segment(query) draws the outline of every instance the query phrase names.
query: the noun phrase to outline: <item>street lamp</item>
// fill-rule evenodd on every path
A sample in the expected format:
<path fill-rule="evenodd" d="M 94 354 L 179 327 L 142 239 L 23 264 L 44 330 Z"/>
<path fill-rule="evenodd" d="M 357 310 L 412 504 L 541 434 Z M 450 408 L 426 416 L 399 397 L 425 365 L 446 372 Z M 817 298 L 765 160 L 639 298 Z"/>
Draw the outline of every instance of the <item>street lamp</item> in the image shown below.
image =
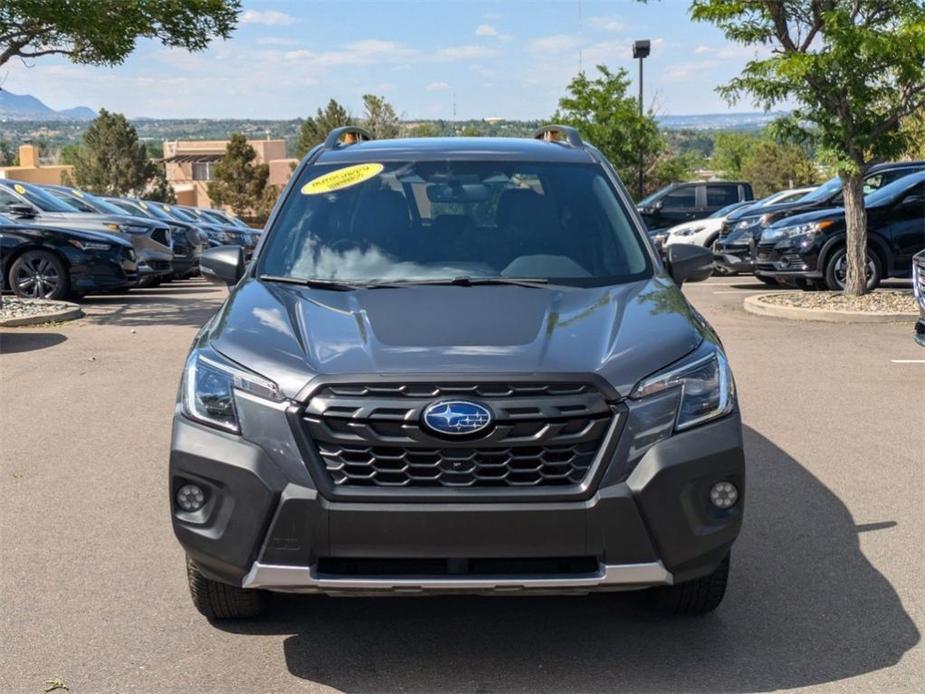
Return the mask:
<path fill-rule="evenodd" d="M 643 60 L 650 55 L 651 49 L 651 45 L 649 40 L 636 40 L 633 45 L 633 58 L 639 60 L 639 109 L 640 117 L 643 117 Z M 638 196 L 637 200 L 641 200 L 643 196 L 644 163 L 643 157 L 642 145 L 640 141 L 639 167 L 638 174 Z"/>

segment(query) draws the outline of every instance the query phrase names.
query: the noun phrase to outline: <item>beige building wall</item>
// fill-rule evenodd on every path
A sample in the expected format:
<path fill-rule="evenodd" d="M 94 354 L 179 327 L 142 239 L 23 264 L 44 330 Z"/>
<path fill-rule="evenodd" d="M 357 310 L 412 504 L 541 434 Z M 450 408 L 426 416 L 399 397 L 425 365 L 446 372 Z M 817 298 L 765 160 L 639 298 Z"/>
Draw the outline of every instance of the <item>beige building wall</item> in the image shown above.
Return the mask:
<path fill-rule="evenodd" d="M 19 166 L 0 167 L 0 178 L 15 180 L 38 184 L 63 184 L 63 174 L 73 172 L 73 166 L 65 165 L 40 165 L 38 158 L 38 150 L 34 145 L 26 144 L 19 147 Z"/>
<path fill-rule="evenodd" d="M 163 147 L 167 180 L 175 190 L 180 204 L 208 207 L 213 207 L 208 195 L 208 183 L 211 178 L 212 169 L 225 153 L 229 141 L 223 140 L 201 140 L 197 141 L 165 141 Z M 286 158 L 286 140 L 247 140 L 256 152 L 255 164 L 268 164 L 270 171 L 269 184 L 281 186 L 287 183 L 298 160 Z"/>

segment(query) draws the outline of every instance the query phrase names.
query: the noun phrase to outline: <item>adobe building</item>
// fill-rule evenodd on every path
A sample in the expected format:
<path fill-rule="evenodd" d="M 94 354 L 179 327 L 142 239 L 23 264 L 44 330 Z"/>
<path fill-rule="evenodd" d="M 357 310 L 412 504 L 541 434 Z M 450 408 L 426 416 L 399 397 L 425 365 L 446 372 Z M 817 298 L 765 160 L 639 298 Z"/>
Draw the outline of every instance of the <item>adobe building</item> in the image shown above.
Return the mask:
<path fill-rule="evenodd" d="M 179 204 L 207 207 L 212 207 L 208 194 L 208 183 L 212 180 L 214 167 L 224 156 L 228 144 L 226 140 L 164 141 L 163 148 L 167 180 L 175 190 Z M 287 158 L 285 140 L 280 139 L 247 140 L 256 153 L 255 164 L 268 164 L 270 172 L 268 184 L 281 186 L 287 183 L 297 159 Z"/>
<path fill-rule="evenodd" d="M 63 174 L 72 172 L 73 167 L 69 165 L 42 165 L 39 161 L 38 148 L 31 144 L 24 144 L 19 147 L 19 165 L 0 167 L 0 178 L 39 184 L 52 184 L 59 185 L 63 183 Z"/>

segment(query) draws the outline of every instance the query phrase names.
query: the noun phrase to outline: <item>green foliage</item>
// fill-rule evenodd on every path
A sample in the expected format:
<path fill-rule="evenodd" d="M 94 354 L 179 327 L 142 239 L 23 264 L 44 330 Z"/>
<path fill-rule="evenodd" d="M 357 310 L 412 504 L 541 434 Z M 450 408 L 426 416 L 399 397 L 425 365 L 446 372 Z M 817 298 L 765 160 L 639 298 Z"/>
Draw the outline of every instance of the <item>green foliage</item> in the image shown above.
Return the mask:
<path fill-rule="evenodd" d="M 703 156 L 698 151 L 690 151 L 676 155 L 667 150 L 654 161 L 644 173 L 644 183 L 643 194 L 647 195 L 673 182 L 691 180 L 695 178 L 699 169 L 703 168 L 705 161 Z"/>
<path fill-rule="evenodd" d="M 239 216 L 251 216 L 263 203 L 269 175 L 269 168 L 267 164 L 255 165 L 256 152 L 247 142 L 244 134 L 236 133 L 231 136 L 224 158 L 214 166 L 213 179 L 208 185 L 208 194 L 213 203 L 220 206 L 227 205 Z"/>
<path fill-rule="evenodd" d="M 803 148 L 794 144 L 782 144 L 769 140 L 762 140 L 755 145 L 747 157 L 740 171 L 739 177 L 752 183 L 755 195 L 760 198 L 777 191 L 789 188 L 815 184 L 819 178 L 815 164 L 807 155 Z"/>
<path fill-rule="evenodd" d="M 568 95 L 559 100 L 559 108 L 551 118 L 553 122 L 577 128 L 584 138 L 596 146 L 611 162 L 625 181 L 637 180 L 640 156 L 648 170 L 665 150 L 665 143 L 659 132 L 656 121 L 652 113 L 640 115 L 638 100 L 627 95 L 630 82 L 627 71 L 621 68 L 613 72 L 604 65 L 598 65 L 598 77 L 591 79 L 583 72 L 573 78 L 568 87 Z"/>
<path fill-rule="evenodd" d="M 364 109 L 364 127 L 377 139 L 390 139 L 398 137 L 400 132 L 400 126 L 399 119 L 392 105 L 382 97 L 366 93 L 363 97 Z"/>
<path fill-rule="evenodd" d="M 168 181 L 164 164 L 158 164 L 153 166 L 153 176 L 149 184 L 146 194 L 147 199 L 167 203 L 176 203 L 177 199 L 175 191 Z"/>
<path fill-rule="evenodd" d="M 692 0 L 691 15 L 695 20 L 712 22 L 732 41 L 752 46 L 773 48 L 769 55 L 751 60 L 740 75 L 718 91 L 732 102 L 747 95 L 768 109 L 781 102 L 794 101 L 798 106 L 782 126 L 792 135 L 817 146 L 822 157 L 832 161 L 845 184 L 849 269 L 845 292 L 856 295 L 865 293 L 864 259 L 867 237 L 860 178 L 872 163 L 901 155 L 909 146 L 910 130 L 901 126 L 908 116 L 925 110 L 925 3 L 917 0 Z"/>
<path fill-rule="evenodd" d="M 324 110 L 319 108 L 315 117 L 309 117 L 302 123 L 296 145 L 296 156 L 300 158 L 306 154 L 314 147 L 324 141 L 328 133 L 335 128 L 354 124 L 354 120 L 349 115 L 348 111 L 335 100 L 331 99 Z"/>
<path fill-rule="evenodd" d="M 763 138 L 759 135 L 754 133 L 727 132 L 717 134 L 715 141 L 711 163 L 712 168 L 729 180 L 738 180 L 742 178 L 742 170 L 753 149 Z"/>
<path fill-rule="evenodd" d="M 406 133 L 407 137 L 435 137 L 440 134 L 435 124 L 428 122 L 416 124 L 408 129 Z"/>
<path fill-rule="evenodd" d="M 156 39 L 166 46 L 196 51 L 205 49 L 213 37 L 227 39 L 235 28 L 240 7 L 240 0 L 3 0 L 0 4 L 0 66 L 15 57 L 32 58 L 53 54 L 66 55 L 72 62 L 99 65 L 115 65 L 121 63 L 132 51 L 138 38 Z"/>
<path fill-rule="evenodd" d="M 69 150 L 67 155 L 74 166 L 73 182 L 78 186 L 94 193 L 119 196 L 144 194 L 149 180 L 155 175 L 155 168 L 148 158 L 145 147 L 139 140 L 135 130 L 122 114 L 112 114 L 102 108 L 99 115 L 88 127 L 78 148 Z"/>
<path fill-rule="evenodd" d="M 18 164 L 18 152 L 11 142 L 5 140 L 0 140 L 0 166 L 14 166 Z"/>

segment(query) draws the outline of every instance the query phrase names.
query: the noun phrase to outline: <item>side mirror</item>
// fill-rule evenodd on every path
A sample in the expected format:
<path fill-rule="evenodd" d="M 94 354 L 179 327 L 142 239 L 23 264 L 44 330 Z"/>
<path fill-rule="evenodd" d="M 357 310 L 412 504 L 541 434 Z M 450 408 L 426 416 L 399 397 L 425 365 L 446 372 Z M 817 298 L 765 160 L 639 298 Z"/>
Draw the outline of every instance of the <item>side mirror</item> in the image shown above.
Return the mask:
<path fill-rule="evenodd" d="M 659 211 L 663 209 L 664 205 L 664 201 L 663 200 L 659 200 L 652 205 L 652 209 L 655 211 Z"/>
<path fill-rule="evenodd" d="M 925 206 L 925 196 L 918 194 L 912 194 L 905 197 L 901 202 L 901 206 L 905 207 L 914 206 Z"/>
<path fill-rule="evenodd" d="M 696 282 L 705 280 L 711 276 L 713 271 L 713 254 L 709 249 L 699 246 L 688 244 L 673 244 L 667 247 L 666 260 L 669 273 L 679 287 L 686 281 Z"/>
<path fill-rule="evenodd" d="M 9 205 L 6 209 L 7 212 L 12 215 L 19 218 L 33 218 L 37 216 L 36 211 L 31 205 L 25 204 L 18 203 Z"/>
<path fill-rule="evenodd" d="M 229 286 L 235 285 L 243 277 L 245 270 L 245 263 L 243 247 L 226 245 L 212 248 L 203 251 L 200 261 L 200 270 L 203 277 L 209 281 L 218 284 L 223 284 Z"/>

